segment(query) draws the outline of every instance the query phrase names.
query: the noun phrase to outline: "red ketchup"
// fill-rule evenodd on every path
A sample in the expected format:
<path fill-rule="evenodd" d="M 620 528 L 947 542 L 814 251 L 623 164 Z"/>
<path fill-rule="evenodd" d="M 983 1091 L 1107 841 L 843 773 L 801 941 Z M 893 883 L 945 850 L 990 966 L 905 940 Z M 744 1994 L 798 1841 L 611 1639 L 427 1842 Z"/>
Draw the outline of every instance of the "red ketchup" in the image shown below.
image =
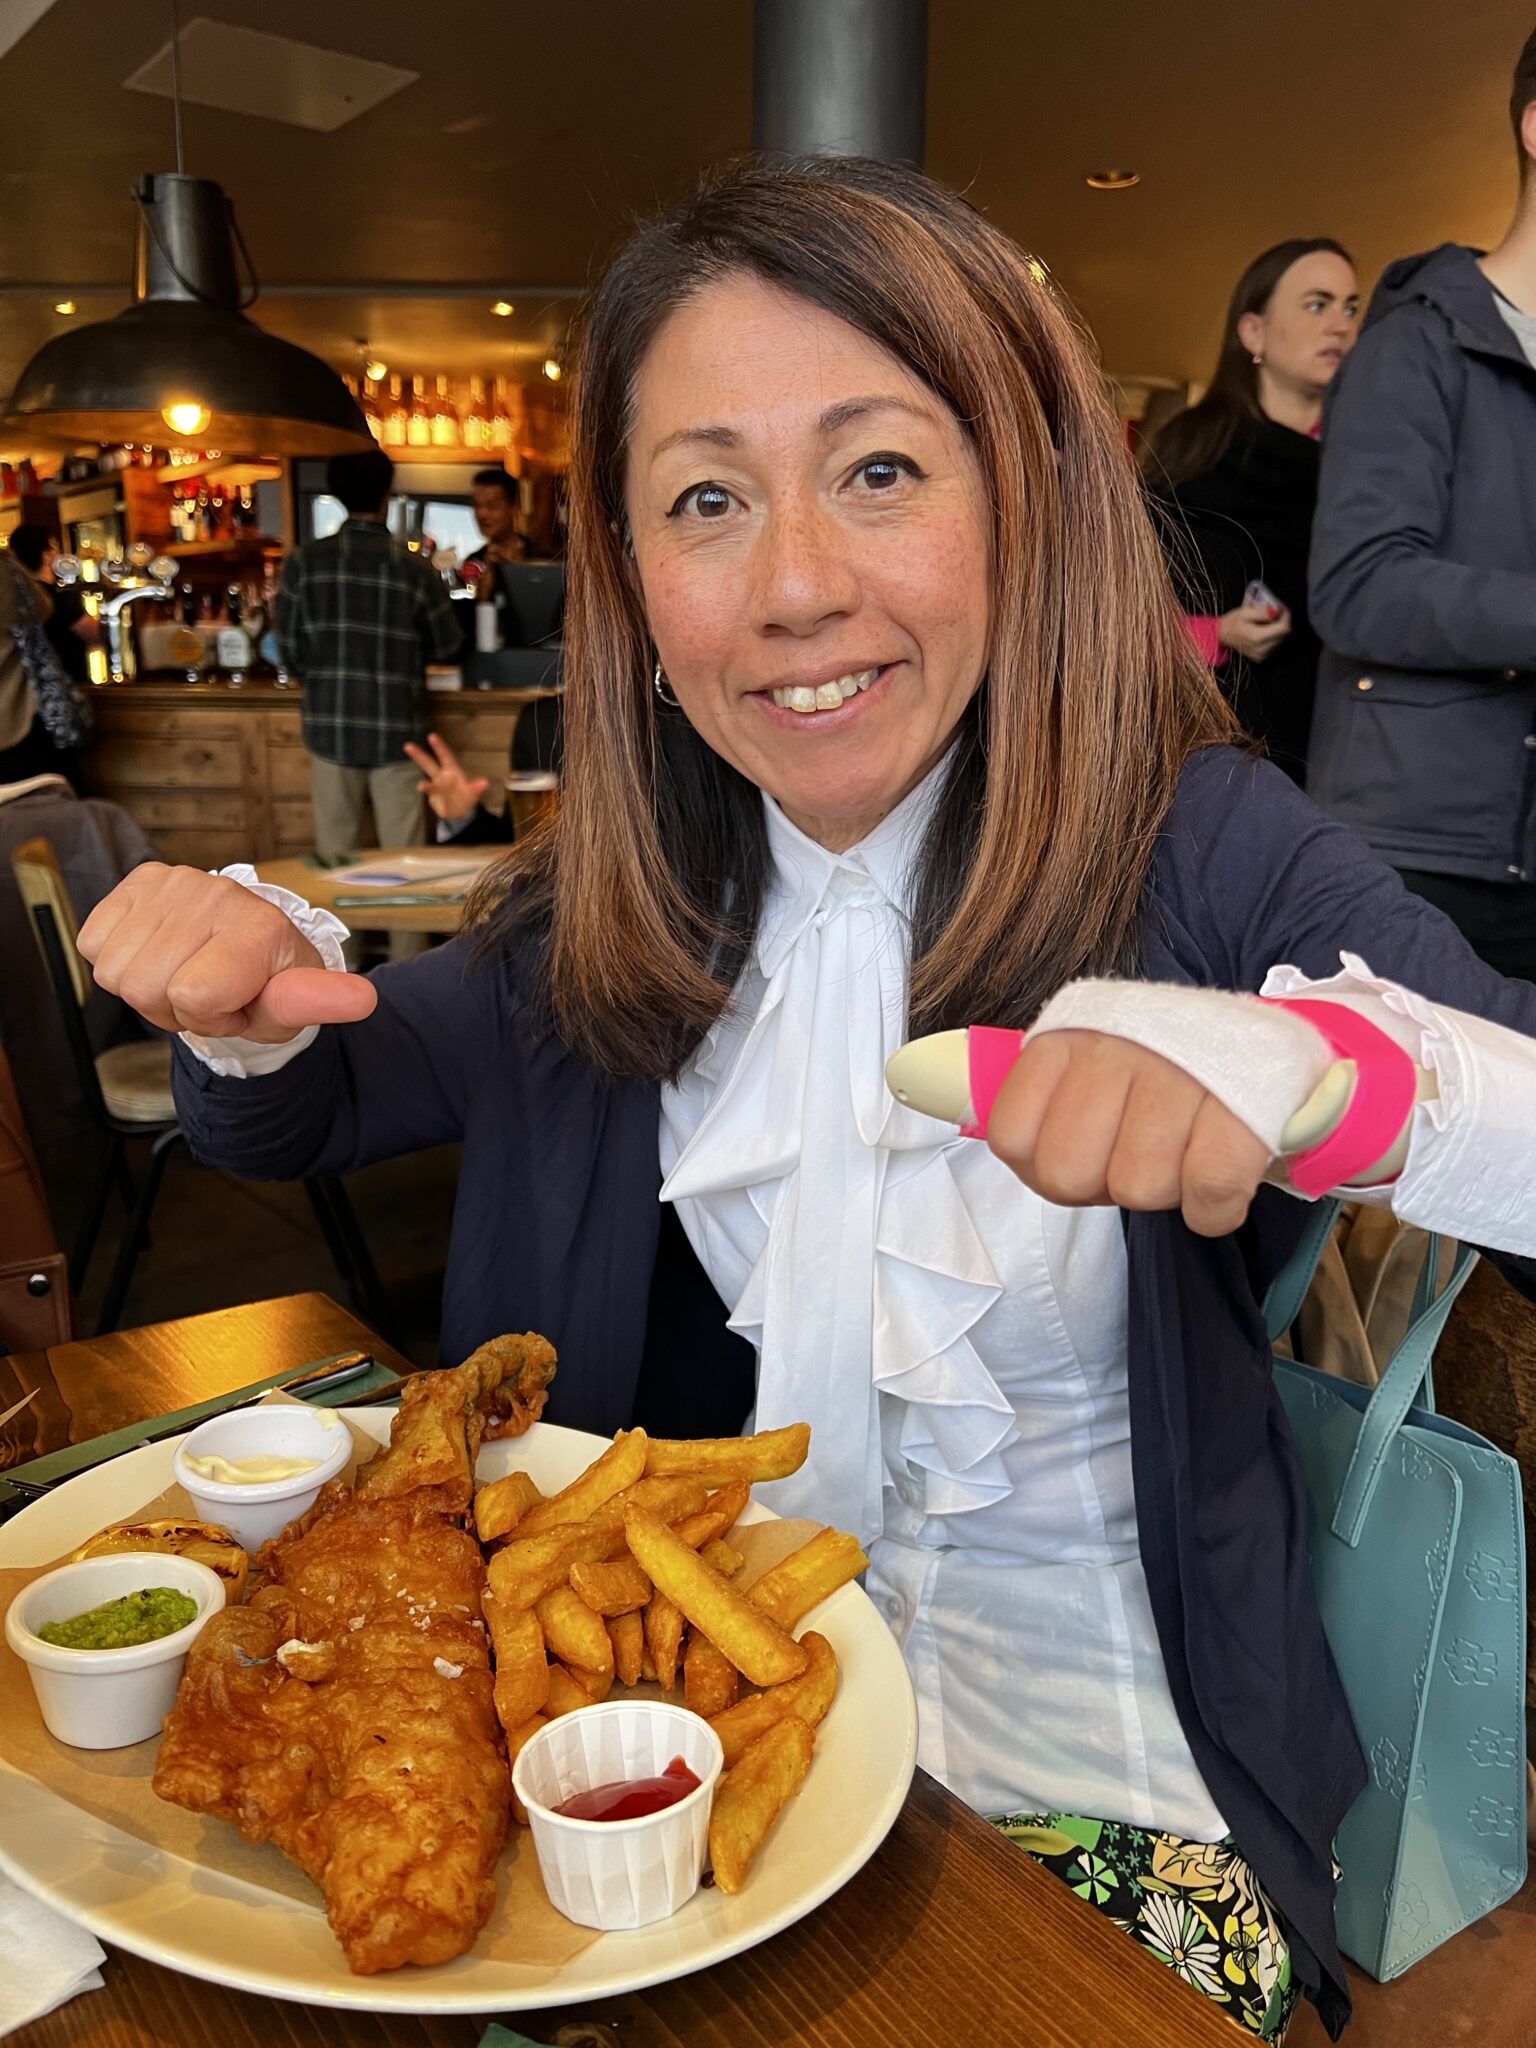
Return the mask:
<path fill-rule="evenodd" d="M 591 1821 L 619 1821 L 653 1814 L 683 1800 L 702 1782 L 680 1755 L 674 1758 L 660 1776 L 608 1783 L 573 1795 L 552 1810 L 562 1816 Z"/>

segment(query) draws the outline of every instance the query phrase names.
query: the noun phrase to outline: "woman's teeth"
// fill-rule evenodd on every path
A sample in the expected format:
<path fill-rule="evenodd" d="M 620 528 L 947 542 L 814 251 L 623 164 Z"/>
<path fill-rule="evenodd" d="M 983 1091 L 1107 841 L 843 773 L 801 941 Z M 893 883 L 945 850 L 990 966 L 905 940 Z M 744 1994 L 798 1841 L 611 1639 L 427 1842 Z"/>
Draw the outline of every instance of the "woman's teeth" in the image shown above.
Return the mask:
<path fill-rule="evenodd" d="M 836 709 L 855 694 L 867 690 L 881 672 L 879 666 L 849 674 L 815 688 L 800 686 L 776 689 L 770 693 L 775 706 L 802 714 Z"/>

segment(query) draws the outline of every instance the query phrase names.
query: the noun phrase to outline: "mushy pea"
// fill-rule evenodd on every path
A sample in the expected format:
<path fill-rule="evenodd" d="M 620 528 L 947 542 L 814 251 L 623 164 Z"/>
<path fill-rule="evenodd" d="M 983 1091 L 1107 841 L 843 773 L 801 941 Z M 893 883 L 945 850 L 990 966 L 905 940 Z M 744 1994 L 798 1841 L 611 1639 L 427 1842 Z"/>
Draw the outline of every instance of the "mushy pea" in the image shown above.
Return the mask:
<path fill-rule="evenodd" d="M 57 1647 L 87 1650 L 119 1649 L 148 1643 L 180 1630 L 193 1621 L 198 1611 L 195 1600 L 180 1591 L 164 1586 L 147 1588 L 99 1605 L 70 1618 L 41 1626 L 37 1632 L 42 1641 Z"/>

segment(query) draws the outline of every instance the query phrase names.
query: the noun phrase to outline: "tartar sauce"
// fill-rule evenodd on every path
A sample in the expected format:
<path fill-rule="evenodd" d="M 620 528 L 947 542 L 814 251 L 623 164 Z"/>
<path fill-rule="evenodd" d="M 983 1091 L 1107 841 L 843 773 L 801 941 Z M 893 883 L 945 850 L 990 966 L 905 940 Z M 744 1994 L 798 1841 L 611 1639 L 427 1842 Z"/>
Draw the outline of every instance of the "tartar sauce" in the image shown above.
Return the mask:
<path fill-rule="evenodd" d="M 237 1459 L 229 1459 L 217 1453 L 184 1457 L 184 1465 L 197 1477 L 225 1484 L 242 1485 L 266 1484 L 300 1476 L 315 1469 L 321 1461 L 313 1458 L 258 1455 Z"/>

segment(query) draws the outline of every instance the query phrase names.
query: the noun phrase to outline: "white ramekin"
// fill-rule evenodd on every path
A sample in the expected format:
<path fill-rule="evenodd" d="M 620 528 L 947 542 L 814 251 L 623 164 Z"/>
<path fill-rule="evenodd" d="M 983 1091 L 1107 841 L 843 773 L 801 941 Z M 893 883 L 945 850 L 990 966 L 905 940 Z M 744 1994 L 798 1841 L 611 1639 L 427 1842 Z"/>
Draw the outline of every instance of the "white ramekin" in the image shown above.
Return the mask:
<path fill-rule="evenodd" d="M 524 1746 L 513 1764 L 513 1789 L 527 1811 L 542 1877 L 551 1904 L 573 1922 L 606 1931 L 636 1928 L 671 1916 L 697 1891 L 706 1852 L 710 1812 L 724 1757 L 718 1736 L 700 1716 L 666 1702 L 621 1700 L 567 1713 L 550 1722 Z M 679 1755 L 702 1781 L 686 1798 L 656 1813 L 616 1822 L 580 1820 L 551 1810 L 575 1793 L 608 1783 L 657 1776 Z"/>
<path fill-rule="evenodd" d="M 322 1486 L 344 1469 L 351 1450 L 351 1435 L 342 1417 L 328 1408 L 315 1409 L 297 1402 L 254 1407 L 211 1418 L 194 1429 L 177 1448 L 173 1462 L 175 1480 L 189 1494 L 200 1518 L 224 1527 L 249 1551 L 276 1535 L 311 1508 Z M 189 1471 L 186 1457 L 213 1453 L 232 1459 L 269 1455 L 318 1459 L 315 1469 L 287 1479 L 248 1485 L 208 1480 Z"/>
<path fill-rule="evenodd" d="M 5 1636 L 10 1649 L 26 1663 L 44 1723 L 57 1740 L 81 1749 L 110 1749 L 131 1745 L 155 1735 L 173 1702 L 190 1645 L 209 1617 L 224 1608 L 226 1587 L 216 1573 L 201 1563 L 172 1554 L 142 1552 L 112 1554 L 65 1564 L 31 1582 L 12 1601 L 5 1615 Z M 36 1630 L 137 1591 L 162 1586 L 187 1594 L 198 1604 L 196 1618 L 177 1631 L 139 1646 L 100 1650 L 67 1649 L 44 1642 Z"/>

